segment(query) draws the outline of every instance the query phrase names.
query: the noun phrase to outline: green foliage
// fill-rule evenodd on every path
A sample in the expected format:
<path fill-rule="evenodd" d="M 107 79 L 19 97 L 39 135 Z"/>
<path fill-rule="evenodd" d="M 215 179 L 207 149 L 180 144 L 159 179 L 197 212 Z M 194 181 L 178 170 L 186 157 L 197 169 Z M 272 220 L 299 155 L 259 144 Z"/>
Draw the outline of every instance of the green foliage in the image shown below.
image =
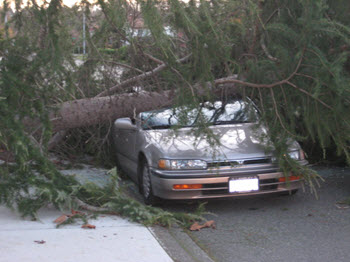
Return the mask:
<path fill-rule="evenodd" d="M 102 48 L 104 49 L 100 48 L 99 50 L 100 52 L 108 55 L 112 55 L 116 53 L 117 50 L 116 49 L 106 48 Z"/>
<path fill-rule="evenodd" d="M 113 57 L 117 58 L 118 61 L 122 62 L 127 61 L 128 57 L 128 46 L 123 46 L 121 47 L 116 49 L 110 48 L 99 48 L 98 51 L 102 54 L 108 55 Z"/>
<path fill-rule="evenodd" d="M 15 37 L 6 39 L 1 50 L 1 75 L 0 90 L 2 99 L 0 103 L 1 120 L 0 129 L 2 146 L 14 154 L 15 160 L 14 165 L 0 165 L 0 203 L 4 203 L 9 206 L 16 206 L 24 216 L 30 215 L 34 217 L 37 210 L 45 204 L 52 203 L 58 207 L 65 205 L 70 205 L 71 188 L 77 183 L 73 180 L 61 175 L 47 157 L 47 144 L 51 136 L 51 126 L 47 108 L 57 101 L 57 96 L 62 96 L 55 86 L 68 81 L 70 74 L 64 69 L 61 53 L 63 47 L 60 43 L 61 31 L 59 27 L 59 1 L 52 1 L 49 8 L 45 9 L 34 6 L 30 11 L 26 9 L 18 11 L 16 23 L 17 33 Z M 46 23 L 45 36 L 41 38 L 37 35 L 30 35 L 33 31 L 29 28 L 27 22 L 31 19 L 34 24 Z M 35 120 L 36 124 L 27 129 L 25 122 Z M 27 11 L 40 15 L 29 16 L 27 21 L 24 15 Z M 34 138 L 38 133 L 40 138 L 37 143 Z M 49 14 L 50 21 L 47 20 Z"/>
<path fill-rule="evenodd" d="M 116 213 L 125 217 L 128 217 L 130 220 L 148 225 L 152 225 L 156 224 L 169 227 L 174 224 L 178 224 L 182 226 L 187 227 L 195 221 L 200 221 L 205 220 L 202 214 L 205 214 L 204 203 L 199 205 L 196 211 L 192 213 L 177 212 L 177 213 L 165 211 L 160 208 L 150 206 L 146 206 L 138 201 L 128 196 L 124 193 L 122 187 L 118 183 L 118 177 L 116 168 L 109 171 L 109 173 L 112 181 L 103 188 L 101 188 L 92 183 L 88 183 L 82 186 L 78 192 L 77 197 L 87 203 L 94 206 L 101 206 L 107 209 L 109 213 Z"/>

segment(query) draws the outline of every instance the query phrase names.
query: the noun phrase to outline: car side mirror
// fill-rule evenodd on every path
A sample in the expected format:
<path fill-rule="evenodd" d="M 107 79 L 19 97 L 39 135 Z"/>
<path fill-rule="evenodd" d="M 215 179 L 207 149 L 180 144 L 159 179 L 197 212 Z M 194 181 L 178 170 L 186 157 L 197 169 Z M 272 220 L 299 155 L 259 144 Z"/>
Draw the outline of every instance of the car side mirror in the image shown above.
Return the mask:
<path fill-rule="evenodd" d="M 115 127 L 119 129 L 137 130 L 136 121 L 135 119 L 133 120 L 129 118 L 119 118 L 121 119 L 117 119 L 115 123 Z"/>

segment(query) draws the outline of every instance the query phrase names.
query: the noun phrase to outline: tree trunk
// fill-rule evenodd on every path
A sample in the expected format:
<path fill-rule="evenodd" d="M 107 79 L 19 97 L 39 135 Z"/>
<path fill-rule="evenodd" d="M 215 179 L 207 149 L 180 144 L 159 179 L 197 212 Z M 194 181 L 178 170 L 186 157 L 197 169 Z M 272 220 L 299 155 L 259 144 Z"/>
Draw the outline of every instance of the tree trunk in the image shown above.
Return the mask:
<path fill-rule="evenodd" d="M 92 125 L 109 121 L 112 121 L 117 118 L 121 117 L 132 116 L 137 113 L 154 109 L 165 107 L 171 105 L 174 96 L 172 91 L 166 91 L 164 92 L 146 92 L 121 94 L 105 97 L 96 97 L 65 102 L 59 105 L 58 110 L 50 116 L 51 121 L 53 128 L 53 132 L 79 127 Z"/>
<path fill-rule="evenodd" d="M 56 133 L 49 145 L 49 149 L 58 144 L 65 134 L 64 131 L 69 129 L 89 126 L 114 120 L 121 117 L 132 117 L 137 113 L 171 106 L 176 96 L 176 92 L 172 90 L 157 92 L 145 92 L 116 94 L 112 96 L 96 97 L 68 101 L 61 104 L 56 104 L 56 109 L 50 113 L 50 117 L 53 133 Z M 207 96 L 209 91 L 211 96 L 216 96 L 222 99 L 225 96 L 239 93 L 235 83 L 229 82 L 237 80 L 235 76 L 227 78 L 221 79 L 214 81 L 214 86 L 209 83 L 205 85 L 196 85 L 192 86 L 194 94 L 199 97 Z M 41 122 L 37 119 L 31 119 L 27 118 L 23 122 L 33 135 L 33 130 L 37 130 Z"/>

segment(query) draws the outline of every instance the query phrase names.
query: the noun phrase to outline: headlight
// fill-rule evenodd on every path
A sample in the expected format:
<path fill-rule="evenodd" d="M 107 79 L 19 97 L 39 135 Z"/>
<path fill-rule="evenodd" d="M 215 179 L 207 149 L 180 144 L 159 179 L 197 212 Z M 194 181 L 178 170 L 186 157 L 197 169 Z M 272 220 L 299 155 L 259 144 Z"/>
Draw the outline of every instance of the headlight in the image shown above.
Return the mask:
<path fill-rule="evenodd" d="M 158 167 L 161 169 L 180 170 L 185 169 L 189 170 L 194 169 L 205 169 L 207 168 L 207 164 L 205 161 L 201 160 L 176 160 L 160 159 L 158 163 Z"/>
<path fill-rule="evenodd" d="M 300 160 L 300 154 L 299 150 L 297 151 L 293 151 L 288 153 L 289 157 L 292 159 L 296 160 Z"/>

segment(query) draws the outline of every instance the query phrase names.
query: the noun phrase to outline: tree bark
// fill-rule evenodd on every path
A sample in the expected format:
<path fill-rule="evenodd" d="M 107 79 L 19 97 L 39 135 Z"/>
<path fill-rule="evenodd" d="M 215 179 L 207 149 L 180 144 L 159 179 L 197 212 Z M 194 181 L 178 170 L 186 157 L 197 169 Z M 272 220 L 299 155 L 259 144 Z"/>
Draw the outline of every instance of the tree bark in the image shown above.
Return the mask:
<path fill-rule="evenodd" d="M 63 130 L 85 126 L 93 125 L 109 121 L 113 121 L 114 119 L 122 117 L 133 116 L 133 114 L 154 109 L 170 106 L 174 96 L 172 91 L 165 91 L 163 92 L 145 92 L 121 94 L 112 96 L 88 98 L 65 102 L 59 105 L 58 110 L 54 113 L 52 113 L 50 117 L 54 133 Z"/>

